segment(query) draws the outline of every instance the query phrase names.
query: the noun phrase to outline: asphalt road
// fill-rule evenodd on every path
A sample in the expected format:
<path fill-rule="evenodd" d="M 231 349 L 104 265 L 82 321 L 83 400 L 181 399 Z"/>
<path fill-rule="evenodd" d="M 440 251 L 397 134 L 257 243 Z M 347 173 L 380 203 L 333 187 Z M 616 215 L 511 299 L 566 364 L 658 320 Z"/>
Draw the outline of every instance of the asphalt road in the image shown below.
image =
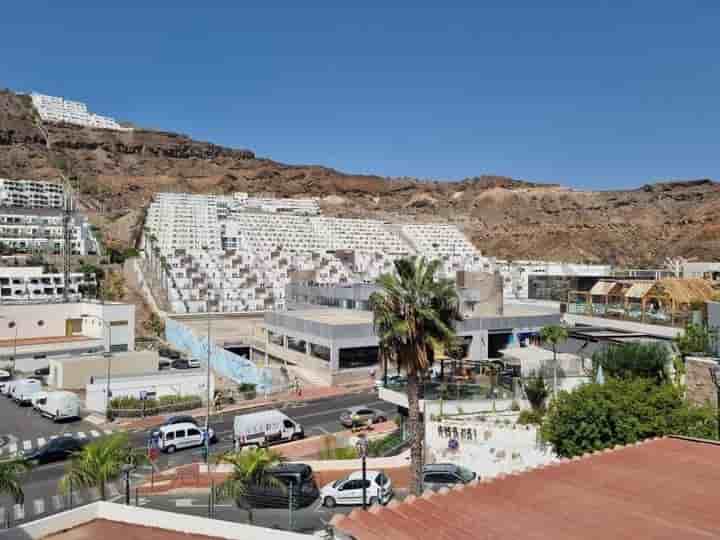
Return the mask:
<path fill-rule="evenodd" d="M 277 407 L 293 419 L 301 423 L 305 428 L 307 437 L 344 430 L 338 419 L 341 412 L 350 406 L 365 405 L 387 411 L 389 418 L 393 418 L 397 406 L 379 400 L 374 392 L 329 398 L 312 402 Z M 34 507 L 40 506 L 48 511 L 52 508 L 51 498 L 58 495 L 58 484 L 66 468 L 66 463 L 60 462 L 36 467 L 27 473 L 24 484 L 26 515 L 28 519 L 42 516 L 29 510 Z M 220 417 L 213 417 L 211 424 L 218 435 L 219 442 L 211 447 L 211 454 L 219 454 L 232 448 L 233 413 L 228 413 Z M 200 448 L 179 451 L 172 455 L 162 454 L 156 463 L 157 471 L 200 460 L 202 453 Z M 39 417 L 35 418 L 35 413 L 26 409 L 36 431 L 45 426 L 52 429 L 53 423 Z M 135 447 L 145 447 L 148 431 L 130 433 L 130 439 Z M 6 515 L 11 512 L 12 503 L 7 497 L 0 497 L 0 514 L 2 507 L 6 508 Z M 18 407 L 0 397 L 0 414 L 8 407 Z M 274 515 L 275 510 L 268 510 L 268 520 L 276 519 Z M 86 422 L 72 424 L 72 431 L 76 431 L 76 426 L 85 426 Z M 88 498 L 86 494 L 79 494 L 86 502 Z M 22 408 L 20 413 L 15 410 L 15 414 L 26 414 Z M 98 429 L 89 425 L 83 429 Z M 232 508 L 233 512 L 241 514 L 240 510 Z M 190 510 L 194 511 L 194 507 L 189 506 Z M 322 514 L 315 511 L 316 516 Z"/>

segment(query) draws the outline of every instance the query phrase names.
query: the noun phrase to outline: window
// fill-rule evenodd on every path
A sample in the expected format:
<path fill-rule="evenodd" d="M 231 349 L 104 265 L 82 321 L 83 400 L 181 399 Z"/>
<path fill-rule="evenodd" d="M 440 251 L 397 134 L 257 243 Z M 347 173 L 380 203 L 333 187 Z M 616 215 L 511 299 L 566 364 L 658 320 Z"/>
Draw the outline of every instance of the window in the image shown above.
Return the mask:
<path fill-rule="evenodd" d="M 176 436 L 178 439 L 186 437 L 186 430 L 179 430 L 175 432 Z"/>
<path fill-rule="evenodd" d="M 199 430 L 197 429 L 191 428 L 187 430 L 188 436 L 200 436 L 201 434 Z"/>
<path fill-rule="evenodd" d="M 175 436 L 175 433 L 173 432 L 169 432 L 165 434 L 165 440 L 170 441 L 174 440 Z"/>
<path fill-rule="evenodd" d="M 283 424 L 285 428 L 294 428 L 294 424 L 289 420 L 288 421 L 287 419 L 283 421 Z"/>
<path fill-rule="evenodd" d="M 457 478 L 451 474 L 441 473 L 433 473 L 425 475 L 424 481 L 428 483 L 433 483 L 452 484 L 457 482 Z"/>

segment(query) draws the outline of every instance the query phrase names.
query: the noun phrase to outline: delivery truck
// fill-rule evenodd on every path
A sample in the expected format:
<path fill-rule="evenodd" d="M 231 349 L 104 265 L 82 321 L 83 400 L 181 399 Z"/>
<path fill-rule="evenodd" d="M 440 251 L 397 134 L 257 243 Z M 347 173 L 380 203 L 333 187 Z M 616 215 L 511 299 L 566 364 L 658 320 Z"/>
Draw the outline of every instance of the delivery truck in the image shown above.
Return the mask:
<path fill-rule="evenodd" d="M 263 447 L 278 443 L 298 440 L 304 438 L 304 430 L 302 426 L 277 409 L 258 412 L 235 416 L 234 421 L 234 442 L 236 450 L 248 446 Z"/>
<path fill-rule="evenodd" d="M 81 406 L 79 397 L 74 393 L 67 391 L 54 391 L 56 392 L 41 393 L 40 397 L 33 399 L 33 403 L 35 408 L 40 414 L 49 418 L 56 422 L 67 419 L 80 418 Z"/>

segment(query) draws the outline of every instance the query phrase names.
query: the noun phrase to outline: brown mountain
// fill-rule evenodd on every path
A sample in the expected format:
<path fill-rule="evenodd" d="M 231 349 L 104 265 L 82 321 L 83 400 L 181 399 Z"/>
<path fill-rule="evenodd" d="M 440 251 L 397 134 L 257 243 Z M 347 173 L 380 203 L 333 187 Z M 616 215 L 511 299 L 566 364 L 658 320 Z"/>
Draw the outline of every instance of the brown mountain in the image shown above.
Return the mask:
<path fill-rule="evenodd" d="M 348 174 L 316 165 L 287 165 L 255 156 L 252 151 L 232 149 L 193 140 L 186 135 L 141 129 L 130 132 L 116 132 L 65 125 L 49 126 L 52 152 L 47 151 L 44 140 L 32 121 L 33 111 L 28 97 L 0 90 L 0 177 L 40 179 L 56 178 L 60 166 L 77 183 L 83 207 L 104 232 L 108 241 L 131 244 L 142 219 L 142 211 L 155 192 L 172 190 L 201 193 L 225 193 L 240 191 L 288 196 L 321 196 L 326 214 L 347 217 L 367 216 L 390 220 L 447 221 L 460 225 L 485 254 L 514 259 L 534 258 L 617 263 L 631 265 L 660 264 L 667 256 L 686 256 L 705 260 L 720 259 L 720 184 L 707 180 L 655 183 L 636 190 L 589 192 L 495 176 L 482 176 L 458 182 L 431 182 Z"/>

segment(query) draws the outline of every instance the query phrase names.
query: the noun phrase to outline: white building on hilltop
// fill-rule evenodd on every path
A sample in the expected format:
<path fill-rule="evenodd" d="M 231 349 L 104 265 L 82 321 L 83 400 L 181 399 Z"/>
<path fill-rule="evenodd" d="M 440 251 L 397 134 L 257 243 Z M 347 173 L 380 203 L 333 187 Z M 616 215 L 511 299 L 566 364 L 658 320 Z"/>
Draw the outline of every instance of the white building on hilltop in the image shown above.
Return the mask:
<path fill-rule="evenodd" d="M 32 102 L 38 113 L 43 121 L 59 123 L 68 123 L 92 128 L 105 129 L 120 131 L 131 131 L 131 128 L 121 126 L 115 119 L 90 112 L 85 104 L 81 102 L 66 100 L 61 97 L 49 96 L 33 92 L 31 95 Z"/>
<path fill-rule="evenodd" d="M 0 178 L 0 206 L 6 206 L 22 208 L 63 208 L 64 190 L 62 184 L 44 181 L 20 180 L 15 180 Z"/>

